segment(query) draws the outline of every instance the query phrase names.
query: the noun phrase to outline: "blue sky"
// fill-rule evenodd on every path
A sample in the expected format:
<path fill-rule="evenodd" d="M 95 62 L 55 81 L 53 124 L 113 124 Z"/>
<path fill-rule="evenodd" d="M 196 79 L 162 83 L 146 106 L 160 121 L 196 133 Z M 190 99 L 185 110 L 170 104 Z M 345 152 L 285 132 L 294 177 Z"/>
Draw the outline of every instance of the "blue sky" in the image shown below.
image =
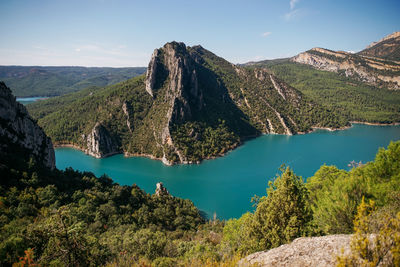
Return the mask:
<path fill-rule="evenodd" d="M 128 66 L 147 66 L 152 51 L 165 43 L 173 40 L 185 42 L 189 46 L 198 44 L 233 63 L 293 56 L 312 47 L 322 47 L 334 50 L 355 51 L 361 50 L 372 41 L 376 41 L 395 31 L 400 31 L 400 0 L 376 0 L 212 0 L 184 0 L 152 0 L 142 1 L 130 0 L 0 0 L 0 65 L 44 65 L 107 66 L 115 67 Z"/>

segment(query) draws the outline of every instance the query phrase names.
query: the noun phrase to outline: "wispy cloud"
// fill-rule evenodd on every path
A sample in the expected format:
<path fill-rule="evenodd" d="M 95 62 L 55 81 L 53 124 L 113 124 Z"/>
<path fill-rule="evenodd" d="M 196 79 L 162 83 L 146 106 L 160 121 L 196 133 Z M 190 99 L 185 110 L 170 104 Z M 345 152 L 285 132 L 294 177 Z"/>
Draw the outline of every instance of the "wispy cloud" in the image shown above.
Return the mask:
<path fill-rule="evenodd" d="M 123 55 L 123 51 L 121 51 L 127 47 L 126 45 L 118 45 L 114 47 L 104 47 L 99 45 L 93 44 L 87 44 L 85 45 L 81 45 L 75 48 L 74 51 L 79 53 L 83 52 L 90 53 L 94 53 L 106 55 Z"/>
<path fill-rule="evenodd" d="M 298 0 L 290 0 L 290 8 L 292 11 L 295 7 L 295 5 L 300 1 Z"/>
<path fill-rule="evenodd" d="M 308 14 L 306 9 L 295 9 L 285 14 L 283 17 L 286 21 L 291 21 L 298 18 L 303 17 Z"/>
<path fill-rule="evenodd" d="M 266 37 L 272 34 L 270 33 L 272 32 L 265 32 L 261 34 L 262 37 Z"/>

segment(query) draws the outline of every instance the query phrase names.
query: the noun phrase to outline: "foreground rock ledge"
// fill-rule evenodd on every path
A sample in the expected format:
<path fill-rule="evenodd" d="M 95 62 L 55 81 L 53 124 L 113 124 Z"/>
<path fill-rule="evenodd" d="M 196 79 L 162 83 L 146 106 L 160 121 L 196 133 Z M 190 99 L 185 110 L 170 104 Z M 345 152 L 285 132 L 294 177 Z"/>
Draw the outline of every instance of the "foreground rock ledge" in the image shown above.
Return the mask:
<path fill-rule="evenodd" d="M 268 251 L 257 252 L 252 254 L 241 260 L 237 265 L 241 267 L 256 265 L 254 266 L 332 266 L 336 266 L 336 257 L 339 255 L 350 255 L 351 251 L 350 247 L 351 235 L 329 235 L 331 236 L 313 237 L 304 237 L 296 239 L 291 244 L 286 244 Z"/>

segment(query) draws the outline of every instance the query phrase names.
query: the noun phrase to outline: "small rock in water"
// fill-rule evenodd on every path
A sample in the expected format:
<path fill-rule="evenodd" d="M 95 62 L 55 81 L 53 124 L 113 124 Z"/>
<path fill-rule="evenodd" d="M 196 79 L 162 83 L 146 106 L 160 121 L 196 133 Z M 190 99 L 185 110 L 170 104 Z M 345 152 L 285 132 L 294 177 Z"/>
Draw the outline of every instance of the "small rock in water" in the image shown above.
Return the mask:
<path fill-rule="evenodd" d="M 155 193 L 157 196 L 166 195 L 170 194 L 169 193 L 168 190 L 164 187 L 162 182 L 160 182 L 156 184 L 156 188 Z"/>

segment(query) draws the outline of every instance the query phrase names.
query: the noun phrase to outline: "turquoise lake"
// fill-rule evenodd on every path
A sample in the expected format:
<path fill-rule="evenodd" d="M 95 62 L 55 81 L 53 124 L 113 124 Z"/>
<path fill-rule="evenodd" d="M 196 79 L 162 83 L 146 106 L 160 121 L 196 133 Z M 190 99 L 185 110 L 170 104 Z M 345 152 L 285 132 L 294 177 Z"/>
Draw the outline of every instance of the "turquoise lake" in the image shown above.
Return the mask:
<path fill-rule="evenodd" d="M 223 157 L 211 160 L 207 160 L 198 165 L 188 165 L 166 166 L 159 161 L 140 157 L 125 158 L 122 154 L 102 159 L 97 159 L 71 148 L 56 148 L 56 165 L 60 170 L 69 167 L 83 171 L 90 171 L 98 175 L 107 174 L 116 182 L 123 185 L 129 185 L 136 184 L 149 193 L 153 193 L 157 182 L 163 182 L 168 191 L 175 196 L 192 200 L 197 207 L 211 217 L 214 211 L 219 219 L 237 218 L 247 211 L 252 210 L 251 197 L 255 195 L 264 195 L 269 180 L 273 179 L 279 171 L 281 163 L 291 167 L 297 175 L 301 175 L 305 179 L 313 175 L 322 164 L 334 165 L 347 170 L 350 161 L 360 161 L 364 163 L 374 159 L 379 147 L 387 147 L 391 140 L 400 140 L 400 126 L 371 126 L 355 124 L 350 129 L 332 132 L 320 130 L 304 135 L 287 136 L 283 135 L 265 135 L 247 142 Z"/>
<path fill-rule="evenodd" d="M 18 98 L 17 96 L 16 100 L 22 104 L 27 105 L 25 104 L 29 104 L 39 100 L 46 99 L 49 97 L 28 97 Z"/>

